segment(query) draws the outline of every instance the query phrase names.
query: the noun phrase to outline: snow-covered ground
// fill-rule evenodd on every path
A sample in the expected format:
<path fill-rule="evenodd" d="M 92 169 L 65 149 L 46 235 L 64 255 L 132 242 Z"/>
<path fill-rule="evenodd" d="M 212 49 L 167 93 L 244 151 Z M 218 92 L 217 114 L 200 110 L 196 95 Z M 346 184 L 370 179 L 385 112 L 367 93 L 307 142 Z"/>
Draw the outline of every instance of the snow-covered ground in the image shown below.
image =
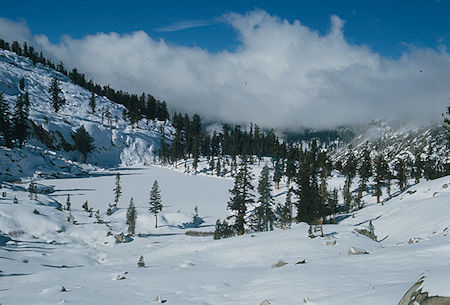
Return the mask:
<path fill-rule="evenodd" d="M 37 181 L 41 189 L 55 189 L 50 195 L 39 194 L 37 200 L 30 200 L 26 191 L 27 184 L 4 185 L 0 192 L 7 192 L 0 200 L 0 304 L 146 304 L 166 300 L 168 304 L 259 304 L 266 300 L 273 304 L 397 304 L 404 294 L 422 275 L 426 276 L 425 286 L 431 294 L 450 296 L 450 238 L 448 234 L 450 223 L 450 176 L 432 181 L 423 181 L 380 205 L 375 205 L 373 196 L 366 196 L 367 207 L 357 212 L 335 225 L 325 225 L 325 237 L 308 238 L 308 226 L 304 223 L 293 225 L 292 229 L 252 234 L 214 241 L 211 236 L 197 237 L 184 234 L 190 230 L 211 232 L 216 219 L 229 215 L 226 206 L 233 179 L 203 175 L 189 175 L 157 166 L 120 169 L 123 191 L 118 210 L 111 217 L 104 214 L 112 199 L 116 171 L 94 172 L 91 177 Z M 134 241 L 116 244 L 114 235 L 126 231 L 125 212 L 132 195 L 139 213 Z M 155 178 L 159 181 L 164 207 L 159 219 L 160 227 L 154 229 L 154 216 L 148 212 L 148 196 Z M 58 202 L 64 206 L 68 192 L 71 196 L 72 213 L 79 225 L 67 223 L 68 211 L 57 211 Z M 94 210 L 99 209 L 106 224 L 98 224 L 80 206 L 87 200 Z M 355 229 L 368 229 L 370 219 L 374 226 L 378 242 L 356 232 Z M 191 224 L 195 205 L 205 222 L 195 229 Z M 285 184 L 276 193 L 278 201 L 284 201 Z M 147 267 L 139 268 L 136 263 L 142 254 Z M 329 185 L 341 185 L 342 177 L 334 177 Z M 368 253 L 358 255 L 348 254 L 359 251 Z M 19 204 L 13 204 L 15 195 Z"/>
<path fill-rule="evenodd" d="M 36 126 L 40 127 L 46 132 L 54 147 L 49 147 L 41 141 L 37 140 L 32 127 L 29 131 L 30 136 L 22 149 L 0 147 L 0 180 L 12 180 L 29 177 L 35 175 L 64 177 L 87 172 L 97 168 L 106 168 L 120 166 L 142 165 L 153 161 L 154 153 L 159 150 L 162 126 L 168 138 L 173 130 L 169 122 L 151 121 L 141 120 L 132 128 L 129 121 L 124 120 L 123 113 L 125 107 L 111 101 L 104 97 L 96 96 L 96 110 L 93 114 L 89 106 L 90 92 L 74 84 L 64 75 L 39 64 L 34 66 L 30 60 L 19 56 L 12 52 L 0 50 L 0 91 L 13 110 L 17 96 L 27 91 L 30 97 L 30 118 Z M 81 154 L 75 150 L 65 151 L 63 143 L 74 144 L 72 136 L 82 124 L 94 139 L 95 150 L 87 157 L 87 164 L 81 163 Z M 53 77 L 57 77 L 66 103 L 58 112 L 53 111 L 48 90 Z M 20 91 L 19 82 L 22 77 L 25 81 L 25 91 Z"/>

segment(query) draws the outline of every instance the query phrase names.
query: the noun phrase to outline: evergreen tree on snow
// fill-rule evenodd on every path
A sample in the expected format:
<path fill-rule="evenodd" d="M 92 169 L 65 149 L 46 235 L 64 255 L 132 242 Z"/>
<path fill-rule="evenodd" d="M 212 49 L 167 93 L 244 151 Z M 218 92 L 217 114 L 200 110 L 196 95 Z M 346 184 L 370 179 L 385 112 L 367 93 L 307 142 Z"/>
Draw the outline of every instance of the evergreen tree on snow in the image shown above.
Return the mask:
<path fill-rule="evenodd" d="M 231 198 L 228 202 L 228 209 L 234 213 L 231 217 L 235 219 L 234 227 L 239 236 L 245 233 L 246 216 L 248 205 L 253 204 L 254 201 L 252 192 L 254 188 L 252 184 L 253 176 L 250 170 L 247 157 L 244 154 L 241 158 L 241 163 L 240 163 L 238 172 L 235 175 L 234 185 L 233 189 L 229 190 L 231 194 Z"/>
<path fill-rule="evenodd" d="M 405 191 L 407 182 L 406 167 L 405 163 L 403 159 L 399 159 L 395 165 L 395 169 L 397 173 L 396 177 L 398 181 L 398 185 L 399 187 L 402 192 Z"/>
<path fill-rule="evenodd" d="M 281 180 L 283 173 L 283 161 L 281 160 L 277 160 L 275 163 L 275 169 L 273 179 L 275 183 L 275 187 L 278 191 L 279 189 L 279 184 Z"/>
<path fill-rule="evenodd" d="M 289 188 L 286 197 L 284 205 L 280 204 L 277 206 L 276 213 L 278 217 L 278 218 L 277 222 L 279 227 L 284 228 L 288 228 L 291 226 L 292 222 L 292 188 Z"/>
<path fill-rule="evenodd" d="M 119 202 L 120 197 L 122 193 L 122 188 L 120 182 L 120 175 L 119 171 L 116 175 L 115 182 L 115 188 L 113 189 L 114 195 L 114 206 L 117 207 Z"/>
<path fill-rule="evenodd" d="M 271 193 L 271 188 L 272 186 L 269 179 L 269 168 L 266 164 L 263 168 L 259 179 L 258 184 L 257 190 L 259 195 L 258 202 L 260 203 L 262 216 L 263 230 L 268 231 L 273 229 L 273 224 L 276 218 L 273 209 L 273 197 Z"/>
<path fill-rule="evenodd" d="M 28 131 L 29 127 L 28 125 L 29 107 L 29 96 L 26 92 L 24 96 L 20 94 L 17 98 L 16 104 L 14 109 L 13 120 L 13 124 L 14 136 L 17 140 L 19 144 L 19 147 L 22 147 L 28 135 Z"/>
<path fill-rule="evenodd" d="M 137 218 L 137 214 L 133 199 L 133 197 L 131 197 L 129 206 L 128 207 L 126 215 L 126 223 L 128 226 L 128 232 L 130 235 L 134 235 L 135 233 L 136 222 Z"/>
<path fill-rule="evenodd" d="M 91 96 L 89 100 L 89 105 L 91 109 L 92 114 L 94 114 L 95 113 L 96 103 L 95 95 L 93 91 L 91 92 Z"/>
<path fill-rule="evenodd" d="M 25 79 L 22 77 L 19 81 L 19 89 L 22 91 L 26 90 L 25 89 Z"/>
<path fill-rule="evenodd" d="M 95 148 L 93 144 L 94 140 L 92 136 L 87 132 L 83 124 L 82 126 L 77 129 L 75 134 L 71 137 L 73 137 L 75 143 L 74 148 L 80 152 L 83 156 L 83 162 L 86 162 L 87 156 L 88 153 L 92 152 Z"/>
<path fill-rule="evenodd" d="M 3 138 L 5 145 L 10 148 L 13 146 L 12 141 L 13 136 L 12 135 L 12 131 L 11 114 L 9 110 L 9 106 L 7 102 L 5 101 L 3 97 L 3 93 L 0 93 L 0 134 Z"/>
<path fill-rule="evenodd" d="M 347 154 L 347 155 L 345 163 L 343 167 L 343 173 L 346 178 L 345 182 L 344 191 L 343 191 L 345 207 L 346 212 L 349 212 L 352 208 L 352 202 L 351 187 L 353 179 L 354 178 L 356 174 L 356 170 L 357 166 L 354 154 L 353 153 L 351 145 Z"/>
<path fill-rule="evenodd" d="M 382 192 L 382 187 L 384 182 L 388 179 L 389 173 L 389 168 L 387 163 L 382 154 L 379 154 L 376 159 L 375 162 L 375 190 L 374 194 L 377 198 L 377 203 L 380 203 L 380 197 L 383 193 Z"/>
<path fill-rule="evenodd" d="M 71 205 L 70 194 L 67 194 L 66 203 L 65 209 L 68 211 L 71 211 Z"/>
<path fill-rule="evenodd" d="M 151 213 L 155 215 L 155 220 L 156 220 L 155 224 L 155 228 L 158 228 L 158 213 L 162 211 L 163 206 L 158 182 L 159 181 L 155 180 L 152 187 L 150 194 L 150 198 L 149 203 L 150 207 L 149 209 Z"/>
<path fill-rule="evenodd" d="M 66 101 L 64 98 L 59 95 L 63 92 L 60 88 L 59 81 L 56 77 L 54 77 L 51 82 L 51 84 L 49 90 L 50 98 L 52 103 L 53 109 L 54 107 L 55 112 L 58 112 L 60 108 L 64 105 Z"/>
<path fill-rule="evenodd" d="M 358 171 L 360 178 L 358 189 L 358 193 L 357 200 L 358 208 L 362 208 L 362 204 L 361 201 L 363 193 L 363 192 L 367 190 L 367 183 L 369 179 L 372 175 L 372 167 L 371 163 L 370 152 L 368 148 L 368 144 L 367 141 L 364 147 L 362 159 L 361 163 L 358 169 Z"/>
<path fill-rule="evenodd" d="M 145 267 L 145 264 L 144 257 L 141 255 L 137 263 L 138 267 Z"/>

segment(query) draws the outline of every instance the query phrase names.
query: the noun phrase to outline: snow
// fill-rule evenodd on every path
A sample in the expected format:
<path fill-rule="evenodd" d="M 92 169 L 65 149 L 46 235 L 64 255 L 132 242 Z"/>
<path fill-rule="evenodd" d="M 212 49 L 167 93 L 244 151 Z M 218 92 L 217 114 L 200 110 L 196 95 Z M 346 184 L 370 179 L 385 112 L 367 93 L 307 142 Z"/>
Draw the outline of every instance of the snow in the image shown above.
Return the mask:
<path fill-rule="evenodd" d="M 193 220 L 194 207 L 198 205 L 199 215 L 206 221 L 196 231 L 213 231 L 215 220 L 227 216 L 226 203 L 229 197 L 228 189 L 232 187 L 233 179 L 202 175 L 191 175 L 158 166 L 147 166 L 95 172 L 90 177 L 40 180 L 39 184 L 53 187 L 55 191 L 49 195 L 39 194 L 38 201 L 30 200 L 23 188 L 4 185 L 7 196 L 0 201 L 0 236 L 16 231 L 12 241 L 0 247 L 0 298 L 4 304 L 56 304 L 63 302 L 78 304 L 149 304 L 157 297 L 169 304 L 259 304 L 265 300 L 278 304 L 396 304 L 413 283 L 425 274 L 426 279 L 423 285 L 433 294 L 449 295 L 450 279 L 446 275 L 450 270 L 450 239 L 445 230 L 450 224 L 449 207 L 450 191 L 442 186 L 450 181 L 450 176 L 431 181 L 423 181 L 382 204 L 375 204 L 372 196 L 365 196 L 366 207 L 336 225 L 324 225 L 326 237 L 308 238 L 308 226 L 303 223 L 293 225 L 292 229 L 252 234 L 214 241 L 211 236 L 201 237 L 187 236 L 185 232 L 193 229 L 182 225 Z M 117 244 L 113 235 L 126 231 L 125 212 L 132 195 L 138 211 L 137 234 L 130 243 Z M 159 181 L 164 207 L 159 217 L 160 228 L 154 228 L 154 216 L 148 212 L 148 197 L 154 179 Z M 123 191 L 118 210 L 110 217 L 104 213 L 112 201 L 116 171 L 121 173 Z M 68 211 L 58 211 L 54 205 L 54 199 L 64 205 L 67 193 L 71 194 L 72 212 L 79 225 L 66 222 Z M 106 224 L 97 224 L 80 207 L 86 199 L 95 210 L 100 209 Z M 372 219 L 376 235 L 384 241 L 377 242 L 357 233 L 354 229 L 364 227 Z M 370 254 L 348 255 L 351 248 L 364 250 Z M 142 254 L 147 266 L 140 269 L 136 263 Z M 338 185 L 342 179 L 338 176 L 329 183 Z M 287 262 L 283 267 L 272 267 L 279 261 Z M 417 243 L 408 243 L 410 238 L 421 238 Z M 19 199 L 19 204 L 12 204 L 13 195 Z M 35 207 L 41 215 L 32 214 Z M 283 183 L 280 193 L 287 191 Z M 264 165 L 254 167 L 255 173 Z M 63 285 L 67 292 L 61 292 Z M 305 264 L 295 264 L 303 260 Z"/>
<path fill-rule="evenodd" d="M 4 99 L 13 106 L 18 94 L 23 93 L 19 89 L 19 80 L 24 76 L 26 89 L 30 96 L 30 119 L 38 126 L 42 126 L 44 130 L 48 132 L 55 145 L 62 144 L 61 136 L 67 143 L 74 144 L 71 136 L 82 124 L 94 139 L 95 150 L 86 158 L 89 165 L 80 163 L 81 155 L 76 151 L 66 151 L 62 148 L 56 149 L 50 148 L 32 137 L 28 140 L 23 149 L 7 149 L 0 146 L 0 180 L 6 180 L 10 181 L 35 175 L 64 177 L 88 172 L 94 169 L 148 164 L 153 160 L 154 152 L 158 150 L 161 136 L 160 131 L 162 125 L 169 140 L 173 128 L 169 122 L 151 121 L 141 120 L 132 128 L 123 118 L 124 106 L 112 102 L 104 97 L 96 96 L 96 111 L 93 115 L 89 106 L 90 92 L 74 84 L 64 75 L 37 64 L 35 67 L 31 61 L 8 51 L 0 50 L 0 91 L 5 94 Z M 51 105 L 48 90 L 51 80 L 56 76 L 60 81 L 60 85 L 67 103 L 56 114 Z M 102 110 L 109 111 L 111 119 L 104 115 L 102 120 Z"/>

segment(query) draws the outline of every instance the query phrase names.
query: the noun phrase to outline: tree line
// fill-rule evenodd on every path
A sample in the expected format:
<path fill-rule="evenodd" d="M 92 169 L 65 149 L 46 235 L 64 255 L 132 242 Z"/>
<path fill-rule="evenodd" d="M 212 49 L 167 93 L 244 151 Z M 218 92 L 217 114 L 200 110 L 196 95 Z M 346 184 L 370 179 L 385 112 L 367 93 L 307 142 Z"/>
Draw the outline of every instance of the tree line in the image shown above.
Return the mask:
<path fill-rule="evenodd" d="M 250 166 L 254 161 L 255 156 L 241 155 L 238 169 L 234 176 L 234 186 L 229 191 L 231 195 L 227 205 L 231 215 L 225 220 L 217 220 L 214 238 L 218 239 L 251 232 L 268 231 L 277 226 L 281 228 L 287 228 L 294 222 L 305 222 L 310 224 L 310 236 L 313 236 L 312 225 L 320 223 L 336 223 L 336 213 L 349 213 L 363 208 L 365 204 L 362 196 L 369 194 L 376 197 L 377 204 L 381 202 L 381 197 L 384 193 L 389 199 L 391 195 L 391 187 L 394 182 L 402 193 L 408 186 L 408 180 L 414 179 L 414 183 L 418 183 L 420 178 L 435 179 L 450 174 L 450 166 L 434 158 L 433 147 L 429 145 L 426 157 L 422 158 L 422 153 L 418 151 L 413 161 L 408 158 L 398 158 L 389 164 L 383 155 L 378 153 L 373 159 L 368 143 L 363 147 L 359 156 L 355 156 L 355 150 L 350 146 L 344 161 L 331 162 L 326 151 L 318 148 L 317 141 L 313 139 L 311 146 L 307 149 L 300 148 L 291 154 L 287 159 L 272 159 L 270 172 L 267 163 L 263 168 L 257 183 L 257 189 L 255 195 L 254 185 L 255 179 Z M 330 189 L 327 182 L 330 178 L 333 169 L 345 177 L 345 182 L 342 191 L 343 200 L 339 202 L 339 192 L 337 188 Z M 285 203 L 275 204 L 272 192 L 281 179 L 285 179 L 287 187 Z M 351 186 L 356 182 L 356 188 Z"/>

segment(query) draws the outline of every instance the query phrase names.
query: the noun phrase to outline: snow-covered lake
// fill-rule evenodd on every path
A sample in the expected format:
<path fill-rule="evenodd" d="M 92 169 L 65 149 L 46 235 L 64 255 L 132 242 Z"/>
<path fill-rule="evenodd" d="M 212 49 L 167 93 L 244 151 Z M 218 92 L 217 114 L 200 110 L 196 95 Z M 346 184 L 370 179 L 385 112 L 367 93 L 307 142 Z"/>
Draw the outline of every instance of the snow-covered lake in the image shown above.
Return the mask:
<path fill-rule="evenodd" d="M 56 192 L 49 197 L 40 194 L 37 200 L 29 200 L 27 192 L 6 188 L 7 196 L 0 200 L 0 231 L 14 238 L 0 247 L 0 304 L 150 304 L 164 301 L 168 304 L 257 304 L 332 304 L 337 305 L 360 304 L 397 304 L 407 290 L 424 274 L 427 278 L 424 284 L 430 293 L 450 296 L 450 254 L 449 177 L 425 181 L 381 205 L 372 204 L 336 225 L 325 225 L 325 237 L 308 238 L 308 227 L 305 223 L 296 224 L 289 230 L 258 233 L 214 241 L 211 236 L 200 237 L 188 236 L 182 224 L 191 221 L 196 205 L 207 223 L 195 230 L 212 231 L 216 219 L 227 215 L 226 205 L 233 180 L 201 175 L 191 176 L 169 169 L 157 167 L 120 169 L 123 194 L 119 203 L 119 210 L 111 216 L 105 216 L 106 209 L 113 200 L 113 191 L 116 171 L 97 173 L 91 177 L 40 181 L 38 183 L 55 186 Z M 132 195 L 138 208 L 137 232 L 142 234 L 129 243 L 116 243 L 113 235 L 126 231 L 125 212 Z M 154 179 L 159 180 L 164 206 L 159 229 L 154 228 L 154 216 L 148 212 L 148 196 Z M 58 211 L 50 204 L 53 198 L 64 204 L 69 192 L 77 225 L 66 222 L 68 211 Z M 96 224 L 80 207 L 86 199 L 95 210 L 100 209 L 106 224 Z M 369 220 L 373 220 L 375 232 L 384 241 L 378 242 L 356 232 L 355 228 L 367 228 Z M 136 263 L 142 254 L 147 267 L 139 268 Z M 19 204 L 13 204 L 13 195 L 18 198 Z M 350 255 L 359 251 L 367 254 Z"/>

